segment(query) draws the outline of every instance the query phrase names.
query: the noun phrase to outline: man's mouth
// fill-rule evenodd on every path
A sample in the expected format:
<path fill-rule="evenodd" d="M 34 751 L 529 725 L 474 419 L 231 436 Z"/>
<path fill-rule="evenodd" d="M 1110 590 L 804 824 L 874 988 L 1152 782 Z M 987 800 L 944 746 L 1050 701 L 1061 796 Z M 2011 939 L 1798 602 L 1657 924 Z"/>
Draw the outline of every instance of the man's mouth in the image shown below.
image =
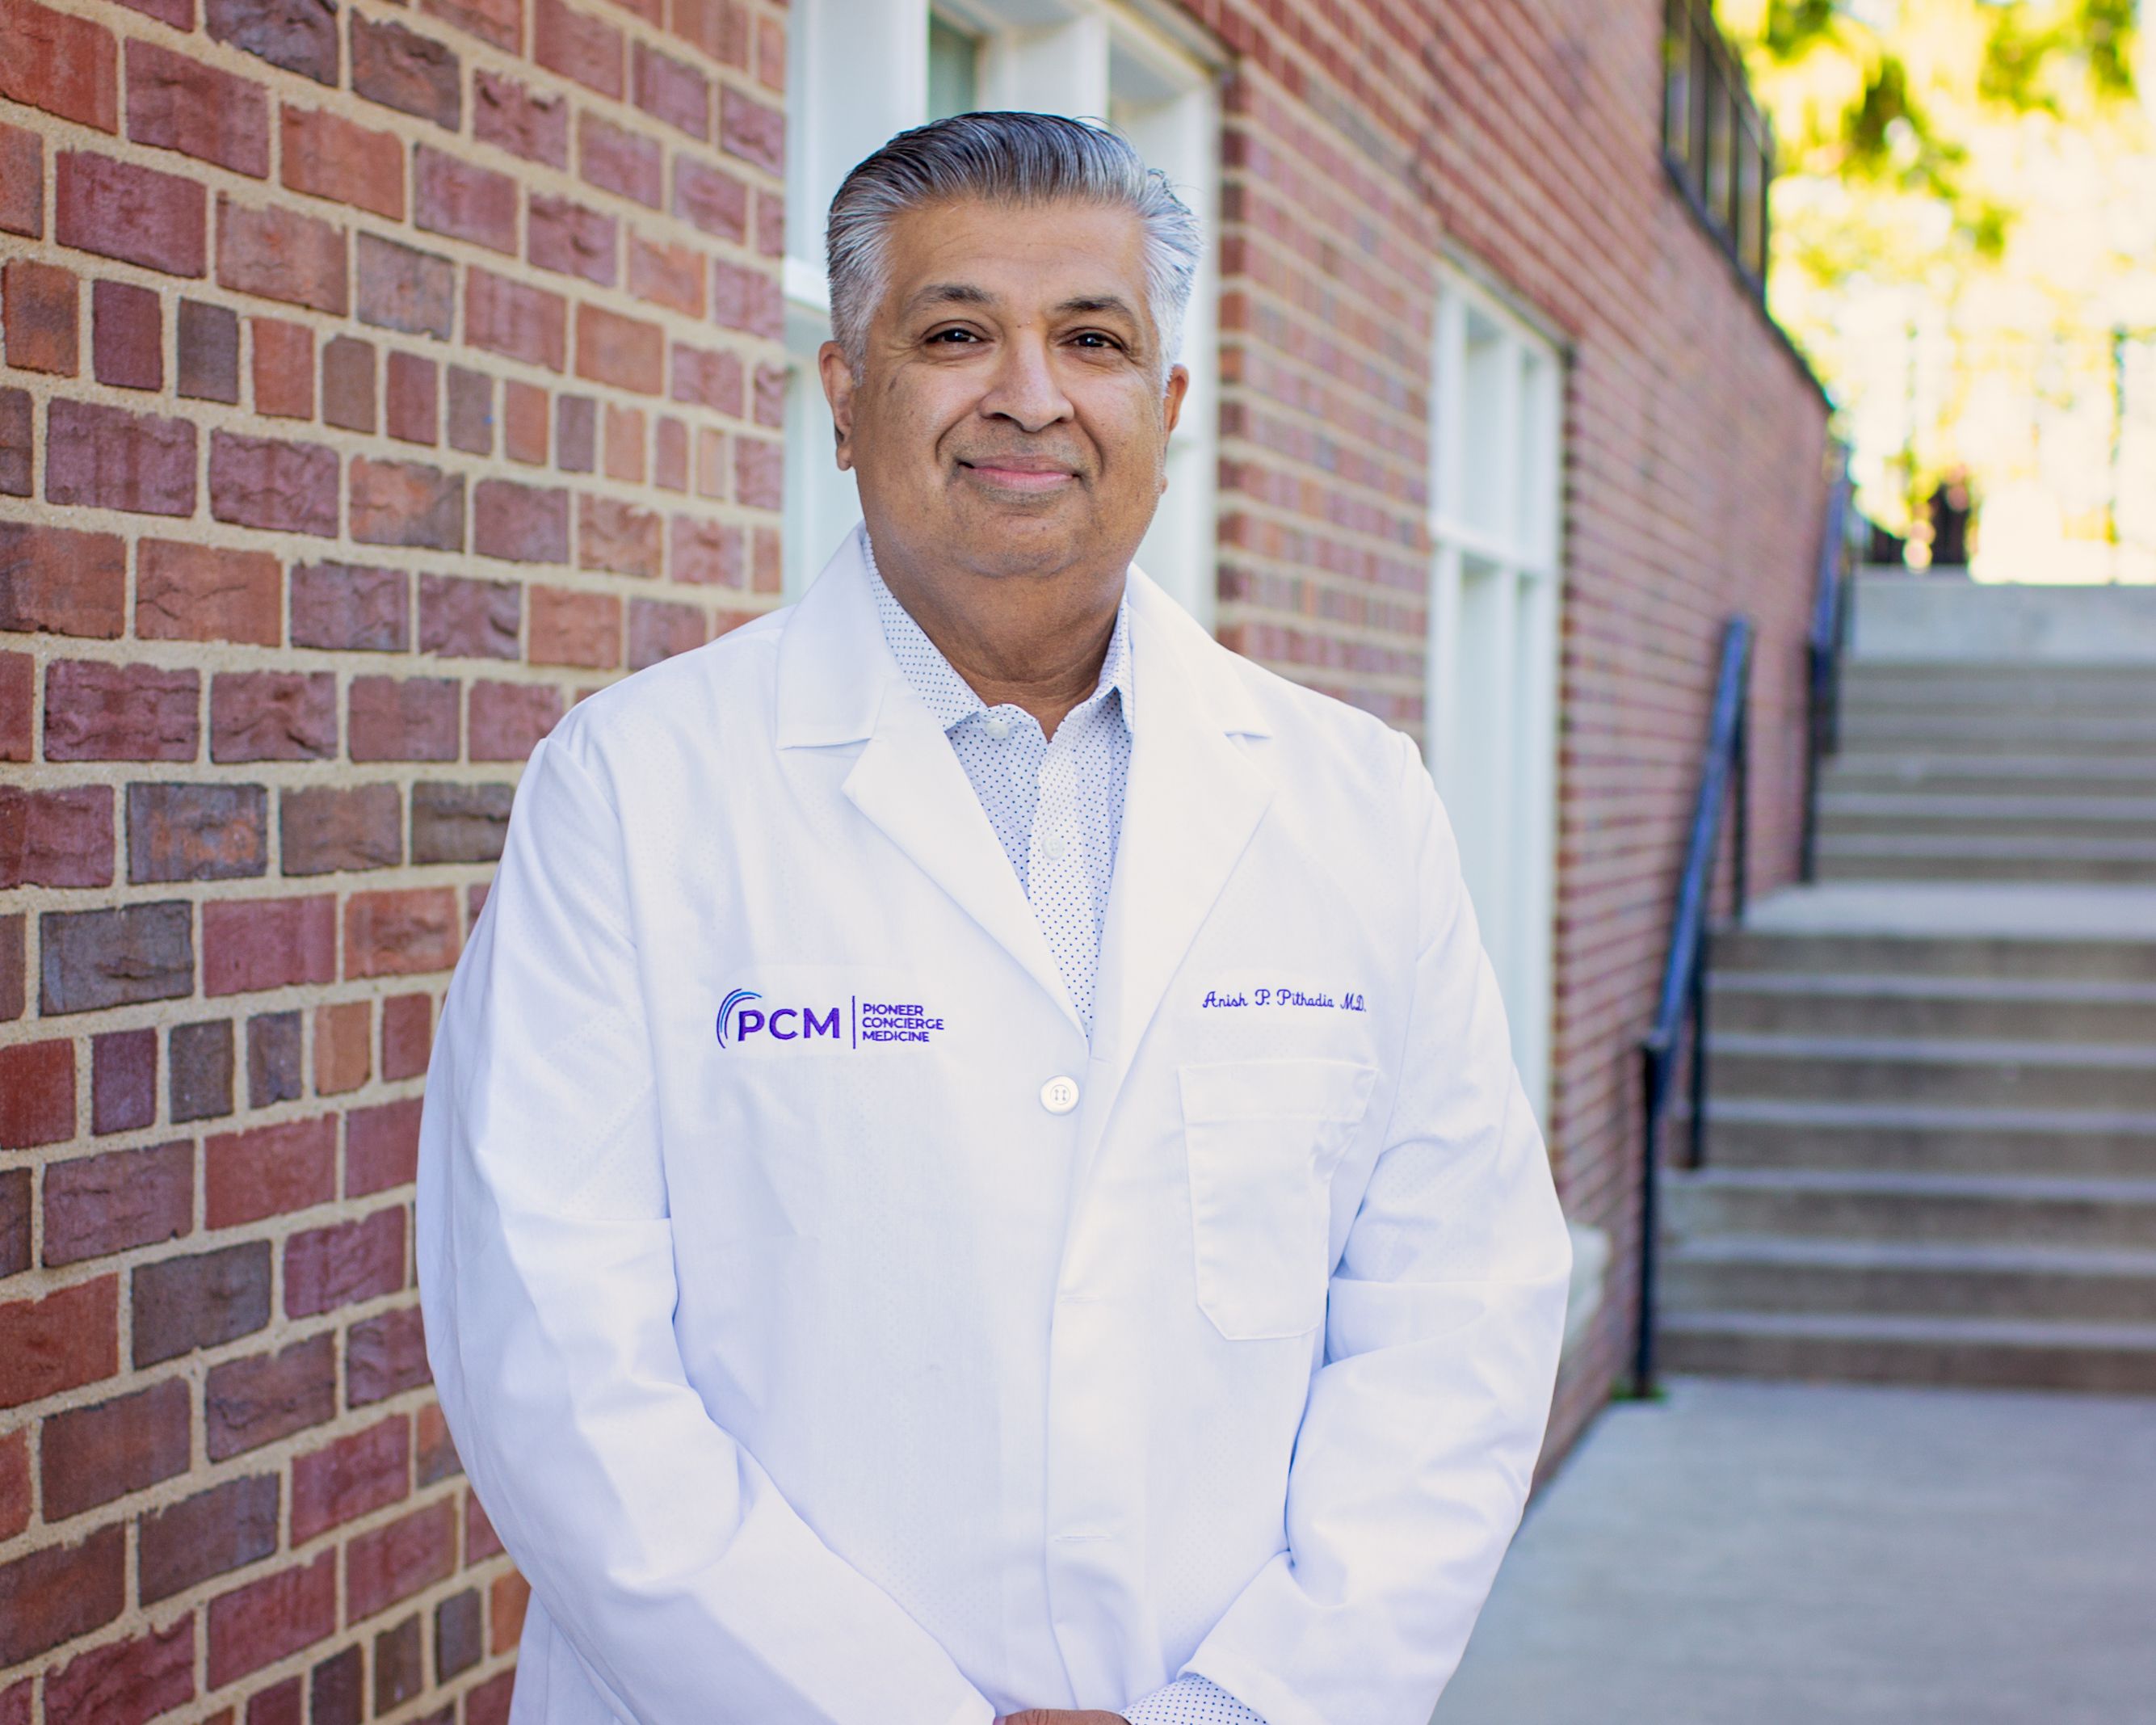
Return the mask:
<path fill-rule="evenodd" d="M 1015 456 L 988 458 L 961 462 L 960 466 L 975 475 L 981 481 L 1001 489 L 1027 492 L 1046 492 L 1075 482 L 1075 475 L 1068 466 L 1047 459 Z"/>

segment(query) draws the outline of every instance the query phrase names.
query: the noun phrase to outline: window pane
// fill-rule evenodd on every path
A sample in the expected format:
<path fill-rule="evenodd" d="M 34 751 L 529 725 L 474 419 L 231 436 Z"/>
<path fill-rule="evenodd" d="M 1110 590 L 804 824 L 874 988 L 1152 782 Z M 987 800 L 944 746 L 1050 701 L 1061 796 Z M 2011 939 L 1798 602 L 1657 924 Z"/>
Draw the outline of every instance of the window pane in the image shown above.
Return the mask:
<path fill-rule="evenodd" d="M 1681 165 L 1690 157 L 1691 49 L 1691 34 L 1688 0 L 1669 0 L 1666 18 L 1664 146 L 1671 160 Z"/>
<path fill-rule="evenodd" d="M 932 13 L 929 23 L 928 62 L 928 119 L 933 121 L 977 110 L 978 39 Z"/>

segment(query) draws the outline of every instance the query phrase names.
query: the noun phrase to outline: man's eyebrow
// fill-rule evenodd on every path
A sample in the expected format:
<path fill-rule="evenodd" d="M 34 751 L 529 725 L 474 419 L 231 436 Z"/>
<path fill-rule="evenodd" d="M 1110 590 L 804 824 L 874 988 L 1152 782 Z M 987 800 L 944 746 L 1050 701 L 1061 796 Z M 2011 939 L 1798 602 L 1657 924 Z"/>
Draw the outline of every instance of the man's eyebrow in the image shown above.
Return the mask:
<path fill-rule="evenodd" d="M 959 304 L 988 307 L 998 303 L 996 296 L 983 287 L 962 281 L 930 284 L 916 291 L 906 302 L 907 311 L 916 311 L 937 304 Z"/>
<path fill-rule="evenodd" d="M 1117 314 L 1135 323 L 1140 321 L 1134 307 L 1121 295 L 1109 294 L 1073 297 L 1060 302 L 1055 309 L 1059 314 Z"/>

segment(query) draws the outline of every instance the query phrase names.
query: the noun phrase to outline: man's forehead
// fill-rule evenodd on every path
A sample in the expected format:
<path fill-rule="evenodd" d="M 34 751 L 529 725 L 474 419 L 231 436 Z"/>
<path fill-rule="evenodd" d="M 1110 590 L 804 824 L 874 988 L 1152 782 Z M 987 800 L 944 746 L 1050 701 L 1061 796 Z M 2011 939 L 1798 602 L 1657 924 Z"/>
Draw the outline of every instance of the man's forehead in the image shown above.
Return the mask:
<path fill-rule="evenodd" d="M 1063 300 L 1128 300 L 1143 287 L 1144 228 L 1140 217 L 1127 210 L 1075 199 L 1019 205 L 970 199 L 907 209 L 893 222 L 890 235 L 890 290 L 907 306 L 928 301 L 988 305 L 1018 297 L 1036 301 L 1045 293 Z"/>

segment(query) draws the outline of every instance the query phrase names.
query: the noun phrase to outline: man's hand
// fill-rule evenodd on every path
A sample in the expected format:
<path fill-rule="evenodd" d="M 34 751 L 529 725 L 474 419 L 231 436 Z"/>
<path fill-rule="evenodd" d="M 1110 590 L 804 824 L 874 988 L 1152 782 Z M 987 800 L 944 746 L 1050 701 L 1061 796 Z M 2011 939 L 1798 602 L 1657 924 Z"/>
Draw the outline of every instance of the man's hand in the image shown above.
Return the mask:
<path fill-rule="evenodd" d="M 1128 1725 L 1121 1715 L 1101 1711 L 1032 1709 L 1000 1718 L 996 1725 Z"/>

